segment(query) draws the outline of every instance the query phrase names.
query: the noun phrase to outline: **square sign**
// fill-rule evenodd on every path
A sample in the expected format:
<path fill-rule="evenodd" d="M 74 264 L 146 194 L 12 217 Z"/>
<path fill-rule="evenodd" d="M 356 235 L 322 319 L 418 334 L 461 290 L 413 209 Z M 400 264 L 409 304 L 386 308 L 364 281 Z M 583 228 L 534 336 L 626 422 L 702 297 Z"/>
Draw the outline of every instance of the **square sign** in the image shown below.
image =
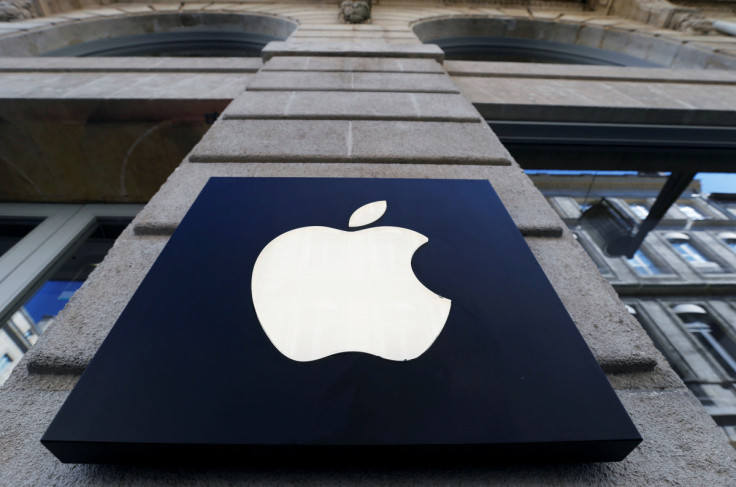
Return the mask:
<path fill-rule="evenodd" d="M 275 463 L 279 465 L 354 462 L 398 463 L 620 461 L 642 440 L 527 245 L 488 182 L 472 180 L 214 178 L 209 181 L 158 258 L 41 440 L 64 463 Z"/>

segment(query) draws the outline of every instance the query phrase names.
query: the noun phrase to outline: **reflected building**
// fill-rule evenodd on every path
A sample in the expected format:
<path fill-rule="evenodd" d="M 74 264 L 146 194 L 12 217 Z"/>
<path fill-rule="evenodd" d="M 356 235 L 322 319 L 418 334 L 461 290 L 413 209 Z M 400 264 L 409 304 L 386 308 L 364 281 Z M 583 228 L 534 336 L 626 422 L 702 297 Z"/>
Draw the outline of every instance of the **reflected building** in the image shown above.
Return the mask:
<path fill-rule="evenodd" d="M 674 369 L 728 436 L 732 444 L 736 442 L 736 194 L 700 194 L 699 182 L 694 182 L 668 211 L 662 221 L 646 238 L 632 258 L 608 256 L 580 223 L 583 211 L 603 198 L 637 223 L 643 221 L 665 180 L 666 176 L 638 175 L 611 176 L 601 175 L 585 175 L 571 176 L 535 174 L 532 178 L 545 195 L 605 278 L 610 282 L 631 313 L 636 317 Z"/>

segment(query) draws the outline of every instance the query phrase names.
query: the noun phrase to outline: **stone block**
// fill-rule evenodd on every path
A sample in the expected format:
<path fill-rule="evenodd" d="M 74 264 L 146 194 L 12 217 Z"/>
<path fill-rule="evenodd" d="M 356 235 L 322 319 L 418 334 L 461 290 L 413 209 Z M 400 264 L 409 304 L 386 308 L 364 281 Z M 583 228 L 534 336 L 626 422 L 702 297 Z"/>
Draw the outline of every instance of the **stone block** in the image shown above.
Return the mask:
<path fill-rule="evenodd" d="M 705 69 L 728 70 L 732 70 L 736 69 L 736 56 L 731 55 L 726 53 L 717 52 L 711 55 L 705 65 Z"/>
<path fill-rule="evenodd" d="M 658 69 L 634 67 L 570 65 L 507 63 L 468 61 L 446 61 L 443 66 L 452 77 L 462 77 L 510 78 L 529 79 L 537 78 L 555 80 L 620 81 L 639 81 L 650 84 L 657 83 L 686 82 L 704 84 L 731 84 L 736 83 L 736 72 L 719 70 L 673 69 Z M 710 56 L 710 52 L 702 51 L 698 55 Z M 667 42 L 666 46 L 679 46 L 679 44 Z M 678 49 L 677 58 L 682 54 Z M 683 46 L 684 51 L 689 48 Z"/>
<path fill-rule="evenodd" d="M 325 91 L 364 91 L 458 93 L 457 89 L 449 77 L 443 74 L 407 73 L 378 73 L 356 72 L 284 72 L 260 71 L 248 86 L 248 91 L 270 91 L 291 90 L 300 91 L 312 90 Z"/>
<path fill-rule="evenodd" d="M 629 38 L 632 34 L 628 32 L 616 29 L 605 29 L 603 32 L 603 36 L 599 47 L 606 50 L 623 53 L 626 53 L 626 48 Z"/>
<path fill-rule="evenodd" d="M 21 71 L 36 72 L 92 72 L 99 73 L 112 72 L 116 73 L 127 72 L 133 73 L 148 72 L 183 72 L 190 73 L 194 72 L 215 73 L 256 73 L 263 64 L 261 58 L 192 58 L 174 57 L 168 58 L 146 57 L 97 57 L 61 58 L 49 57 L 45 58 L 31 57 L 0 57 L 0 72 L 17 72 Z"/>
<path fill-rule="evenodd" d="M 677 374 L 672 370 L 667 361 L 662 355 L 658 353 L 657 362 L 653 369 L 645 371 L 633 372 L 607 373 L 606 376 L 613 388 L 617 390 L 669 390 L 676 389 L 687 390 L 685 385 Z"/>
<path fill-rule="evenodd" d="M 433 59 L 391 58 L 332 57 L 312 57 L 308 56 L 302 57 L 280 57 L 273 57 L 263 65 L 263 71 L 327 71 L 350 72 L 390 72 L 413 73 L 435 73 L 440 74 L 445 73 L 441 65 Z"/>
<path fill-rule="evenodd" d="M 164 246 L 168 238 L 134 236 L 132 226 L 126 229 L 105 258 L 57 317 L 49 328 L 39 339 L 35 346 L 26 354 L 27 366 L 30 373 L 59 374 L 80 374 L 91 359 Z"/>
<path fill-rule="evenodd" d="M 630 315 L 612 287 L 599 273 L 595 265 L 569 232 L 565 230 L 563 239 L 553 239 L 528 237 L 527 242 L 581 333 L 602 367 L 607 373 L 648 371 L 654 368 L 660 356 L 649 338 L 634 317 Z"/>
<path fill-rule="evenodd" d="M 259 163 L 239 164 L 221 163 L 201 164 L 183 163 L 170 177 L 148 204 L 138 215 L 133 223 L 136 234 L 172 234 L 209 177 L 347 177 L 392 178 L 483 179 L 489 180 L 522 234 L 533 236 L 560 236 L 564 225 L 531 182 L 516 165 L 502 167 L 497 166 L 407 164 L 365 164 L 357 162 L 350 164 L 308 164 L 292 163 L 270 164 Z"/>
<path fill-rule="evenodd" d="M 351 121 L 352 127 L 348 155 L 352 161 L 401 162 L 419 162 L 453 164 L 484 164 L 507 165 L 511 163 L 512 158 L 505 148 L 490 130 L 485 122 L 468 123 L 412 122 Z"/>
<path fill-rule="evenodd" d="M 280 41 L 272 41 L 263 48 L 262 53 L 263 59 L 267 60 L 275 56 L 336 56 L 359 57 L 425 58 L 432 59 L 442 62 L 444 58 L 444 53 L 438 46 L 431 44 L 389 44 L 378 41 L 359 41 L 334 43 L 328 42 L 301 42 L 295 43 Z"/>
<path fill-rule="evenodd" d="M 728 443 L 726 438 L 690 391 L 640 391 L 620 391 L 618 395 L 638 429 L 644 440 L 623 462 L 606 465 L 608 483 L 616 483 L 616 476 L 623 483 L 635 485 L 702 485 L 725 486 L 732 485 L 736 480 L 736 452 Z M 627 480 L 617 476 L 616 472 L 627 476 Z"/>
<path fill-rule="evenodd" d="M 485 123 L 410 122 L 391 121 L 275 120 L 221 120 L 209 131 L 191 153 L 190 160 L 194 162 L 339 162 L 481 164 L 510 165 L 511 157 Z"/>
<path fill-rule="evenodd" d="M 347 92 L 337 95 L 333 92 L 305 92 L 301 91 L 259 92 L 247 91 L 232 102 L 222 116 L 226 119 L 337 119 L 362 120 L 411 120 L 472 122 L 481 120 L 479 114 L 461 95 L 446 94 L 361 92 Z"/>
<path fill-rule="evenodd" d="M 348 159 L 348 150 L 350 127 L 348 121 L 250 120 L 223 120 L 215 124 L 192 151 L 190 160 L 194 162 L 218 162 L 222 161 L 241 162 L 260 161 L 269 162 L 274 161 L 327 162 Z"/>
<path fill-rule="evenodd" d="M 575 44 L 588 47 L 596 48 L 600 49 L 604 34 L 604 29 L 597 25 L 591 25 L 590 22 L 586 22 L 586 24 L 581 26 Z"/>

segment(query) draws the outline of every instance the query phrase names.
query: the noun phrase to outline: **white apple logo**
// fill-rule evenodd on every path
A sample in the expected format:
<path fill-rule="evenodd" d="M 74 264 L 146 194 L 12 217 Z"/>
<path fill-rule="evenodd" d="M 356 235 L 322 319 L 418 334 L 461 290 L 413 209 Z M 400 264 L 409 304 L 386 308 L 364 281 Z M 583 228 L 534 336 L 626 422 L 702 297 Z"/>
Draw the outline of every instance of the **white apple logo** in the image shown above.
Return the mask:
<path fill-rule="evenodd" d="M 311 226 L 289 231 L 275 238 L 260 253 L 254 266 L 252 277 L 252 297 L 258 319 L 268 338 L 283 355 L 295 361 L 312 361 L 342 352 L 364 352 L 390 360 L 405 361 L 417 358 L 432 345 L 444 326 L 449 314 L 451 301 L 430 291 L 414 275 L 411 265 L 412 254 L 429 239 L 409 229 L 386 226 L 354 231 L 343 231 L 327 227 Z M 363 206 L 354 212 L 349 221 L 349 227 L 359 227 L 372 223 L 382 216 L 387 206 L 386 201 L 377 201 Z"/>

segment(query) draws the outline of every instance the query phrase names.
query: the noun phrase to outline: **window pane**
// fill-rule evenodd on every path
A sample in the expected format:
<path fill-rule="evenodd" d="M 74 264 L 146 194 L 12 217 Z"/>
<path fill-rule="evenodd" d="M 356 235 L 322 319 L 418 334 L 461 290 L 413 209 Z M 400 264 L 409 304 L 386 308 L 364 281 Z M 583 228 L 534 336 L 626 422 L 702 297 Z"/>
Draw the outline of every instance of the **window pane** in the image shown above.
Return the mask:
<path fill-rule="evenodd" d="M 648 216 L 649 211 L 644 205 L 638 204 L 629 204 L 630 208 L 635 215 L 639 218 L 643 220 L 644 219 Z"/>
<path fill-rule="evenodd" d="M 633 258 L 626 260 L 638 274 L 644 276 L 648 276 L 659 275 L 663 273 L 663 270 L 658 266 L 641 250 L 637 250 Z"/>
<path fill-rule="evenodd" d="M 693 263 L 702 263 L 707 261 L 689 242 L 683 241 L 671 241 L 672 245 L 683 258 L 687 261 Z"/>
<path fill-rule="evenodd" d="M 732 378 L 736 377 L 736 342 L 733 341 L 716 322 L 711 319 L 709 315 L 695 314 L 684 314 L 678 315 L 685 324 L 686 329 L 697 338 L 701 344 L 726 372 Z"/>
<path fill-rule="evenodd" d="M 0 219 L 0 257 L 11 248 L 43 221 L 43 218 L 8 218 L 4 217 Z"/>
<path fill-rule="evenodd" d="M 726 239 L 725 242 L 732 251 L 736 252 L 736 239 Z"/>
<path fill-rule="evenodd" d="M 11 345 L 23 353 L 28 350 L 45 330 L 88 276 L 101 261 L 130 220 L 131 219 L 116 219 L 100 220 L 91 234 L 68 254 L 63 259 L 56 269 L 24 303 L 13 314 L 4 326 L 10 339 L 4 342 L 0 339 L 0 356 L 6 353 L 12 358 L 16 352 L 10 352 Z M 0 375 L 0 385 L 4 380 L 3 375 Z M 13 361 L 10 367 L 14 366 L 17 361 Z"/>
<path fill-rule="evenodd" d="M 704 220 L 705 216 L 698 211 L 692 206 L 688 205 L 678 205 L 678 207 L 686 217 L 692 220 Z"/>

